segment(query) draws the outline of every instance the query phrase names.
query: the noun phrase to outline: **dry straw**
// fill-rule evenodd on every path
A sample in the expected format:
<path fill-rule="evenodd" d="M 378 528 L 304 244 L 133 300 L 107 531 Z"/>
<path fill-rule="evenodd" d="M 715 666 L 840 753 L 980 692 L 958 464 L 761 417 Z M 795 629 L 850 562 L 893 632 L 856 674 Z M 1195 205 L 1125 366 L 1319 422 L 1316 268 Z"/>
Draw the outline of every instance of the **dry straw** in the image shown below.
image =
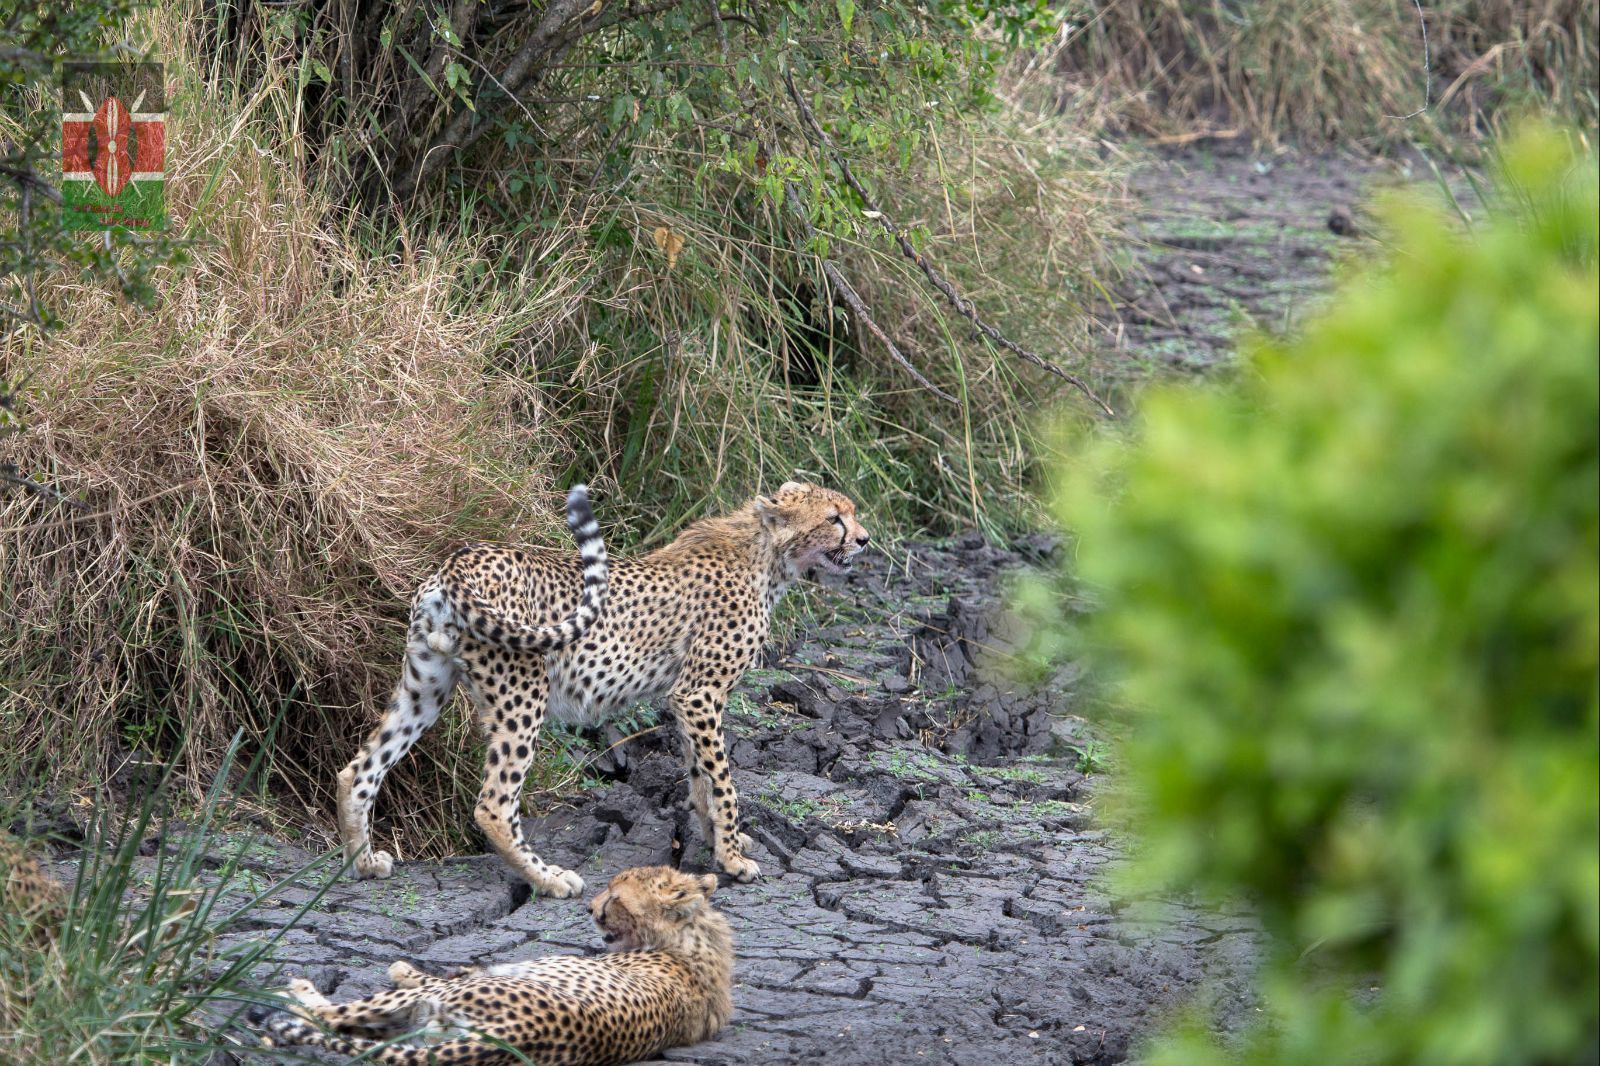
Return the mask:
<path fill-rule="evenodd" d="M 155 310 L 131 308 L 103 289 L 56 279 L 52 298 L 67 311 L 67 325 L 43 345 L 22 336 L 0 354 L 0 378 L 27 376 L 27 431 L 7 441 L 15 463 L 83 505 L 73 510 L 33 493 L 0 496 L 0 648 L 5 648 L 0 715 L 12 752 L 45 755 L 27 770 L 61 783 L 108 777 L 142 749 L 177 746 L 191 787 L 202 788 L 235 727 L 259 738 L 275 713 L 286 712 L 277 741 L 280 781 L 306 811 L 322 812 L 333 775 L 392 684 L 406 596 L 444 549 L 460 539 L 541 535 L 560 510 L 546 472 L 566 461 L 560 432 L 545 424 L 537 391 L 498 365 L 570 308 L 581 263 L 557 241 L 529 253 L 538 273 L 471 298 L 461 295 L 477 251 L 469 240 L 399 243 L 377 256 L 298 178 L 291 145 L 273 132 L 291 103 L 289 75 L 282 70 L 243 98 L 221 81 L 178 86 L 168 184 L 172 213 L 195 237 L 191 266 L 164 278 Z M 444 796 L 464 748 L 458 735 L 396 782 L 424 810 Z"/>

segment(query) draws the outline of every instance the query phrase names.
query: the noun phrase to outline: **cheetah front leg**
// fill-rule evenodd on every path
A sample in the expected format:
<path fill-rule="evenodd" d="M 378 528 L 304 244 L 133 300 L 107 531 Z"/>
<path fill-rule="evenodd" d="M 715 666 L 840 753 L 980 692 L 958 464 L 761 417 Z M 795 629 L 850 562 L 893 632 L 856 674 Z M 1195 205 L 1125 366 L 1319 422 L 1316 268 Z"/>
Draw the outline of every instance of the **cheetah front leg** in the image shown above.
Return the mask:
<path fill-rule="evenodd" d="M 559 899 L 580 895 L 585 885 L 578 873 L 544 862 L 527 844 L 521 824 L 521 793 L 528 769 L 532 765 L 539 729 L 547 710 L 548 682 L 543 659 L 476 645 L 462 652 L 482 728 L 486 734 L 485 777 L 473 817 L 492 847 L 507 863 L 540 892 Z"/>
<path fill-rule="evenodd" d="M 739 830 L 738 802 L 724 745 L 721 723 L 727 692 L 720 686 L 691 686 L 676 688 L 671 697 L 672 709 L 682 740 L 690 778 L 690 802 L 700 819 L 703 831 L 710 841 L 719 867 L 741 882 L 749 882 L 759 876 L 759 866 L 744 853 L 753 846 L 750 838 Z"/>

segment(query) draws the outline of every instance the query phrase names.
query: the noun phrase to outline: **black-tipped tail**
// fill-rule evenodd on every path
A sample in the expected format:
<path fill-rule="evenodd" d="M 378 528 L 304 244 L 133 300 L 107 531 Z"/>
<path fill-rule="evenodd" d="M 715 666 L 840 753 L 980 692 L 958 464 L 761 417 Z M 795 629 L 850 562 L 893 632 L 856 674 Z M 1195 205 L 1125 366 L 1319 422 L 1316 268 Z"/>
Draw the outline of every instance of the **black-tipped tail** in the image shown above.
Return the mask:
<path fill-rule="evenodd" d="M 553 625 L 531 626 L 512 621 L 479 599 L 455 605 L 466 629 L 479 639 L 507 650 L 531 653 L 544 653 L 557 650 L 575 642 L 594 624 L 604 606 L 608 595 L 608 558 L 600 529 L 590 504 L 586 485 L 579 483 L 570 489 L 567 498 L 567 522 L 577 542 L 582 563 L 582 587 L 578 606 L 566 619 Z"/>

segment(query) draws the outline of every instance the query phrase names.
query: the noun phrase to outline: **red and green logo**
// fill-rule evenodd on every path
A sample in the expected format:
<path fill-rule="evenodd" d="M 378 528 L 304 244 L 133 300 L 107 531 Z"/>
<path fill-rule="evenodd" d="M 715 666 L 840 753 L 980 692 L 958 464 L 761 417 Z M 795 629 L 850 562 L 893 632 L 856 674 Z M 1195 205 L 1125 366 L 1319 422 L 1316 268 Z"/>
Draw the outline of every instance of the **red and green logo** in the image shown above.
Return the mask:
<path fill-rule="evenodd" d="M 165 133 L 164 71 L 160 63 L 67 63 L 62 74 L 62 196 L 64 224 L 68 229 L 160 229 L 166 226 L 164 187 Z"/>

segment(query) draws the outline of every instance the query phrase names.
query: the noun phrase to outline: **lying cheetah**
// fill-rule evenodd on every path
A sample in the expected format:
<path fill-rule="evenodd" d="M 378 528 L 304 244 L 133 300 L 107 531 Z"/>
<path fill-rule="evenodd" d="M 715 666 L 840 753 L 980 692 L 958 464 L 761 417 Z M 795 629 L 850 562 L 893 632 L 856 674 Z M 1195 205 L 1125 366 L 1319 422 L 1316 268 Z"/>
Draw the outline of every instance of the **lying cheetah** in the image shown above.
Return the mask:
<path fill-rule="evenodd" d="M 486 775 L 473 816 L 493 847 L 518 873 L 541 891 L 562 899 L 583 891 L 579 874 L 546 863 L 526 844 L 520 824 L 520 793 L 546 713 L 568 723 L 593 726 L 640 700 L 667 693 L 688 764 L 690 798 L 721 869 L 745 882 L 759 875 L 758 865 L 746 856 L 750 840 L 739 831 L 737 802 L 721 732 L 721 717 L 729 692 L 757 656 L 768 635 L 772 611 L 787 588 L 799 578 L 846 571 L 869 540 L 847 496 L 814 485 L 791 482 L 727 515 L 694 522 L 670 544 L 642 556 L 609 562 L 583 485 L 571 489 L 566 519 L 579 545 L 578 558 L 556 550 L 473 545 L 457 550 L 413 598 L 405 666 L 385 716 L 338 778 L 338 815 L 345 852 L 358 877 L 388 877 L 393 857 L 369 847 L 370 810 L 385 774 L 434 722 L 458 680 L 465 683 L 487 737 Z"/>
<path fill-rule="evenodd" d="M 304 979 L 290 984 L 290 995 L 300 1003 L 296 1014 L 277 1014 L 268 1021 L 269 1044 L 316 1045 L 379 1063 L 489 1064 L 534 1061 L 543 1066 L 611 1066 L 650 1057 L 665 1049 L 704 1041 L 725 1026 L 731 1013 L 732 937 L 726 920 L 708 901 L 718 882 L 714 875 L 689 876 L 664 865 L 623 870 L 590 903 L 590 911 L 612 952 L 597 956 L 556 956 L 483 968 L 450 978 L 431 977 L 400 961 L 389 968 L 396 990 L 351 1003 L 332 1005 Z M 417 1029 L 445 1030 L 446 1038 L 430 1045 L 376 1045 L 373 1040 Z"/>

